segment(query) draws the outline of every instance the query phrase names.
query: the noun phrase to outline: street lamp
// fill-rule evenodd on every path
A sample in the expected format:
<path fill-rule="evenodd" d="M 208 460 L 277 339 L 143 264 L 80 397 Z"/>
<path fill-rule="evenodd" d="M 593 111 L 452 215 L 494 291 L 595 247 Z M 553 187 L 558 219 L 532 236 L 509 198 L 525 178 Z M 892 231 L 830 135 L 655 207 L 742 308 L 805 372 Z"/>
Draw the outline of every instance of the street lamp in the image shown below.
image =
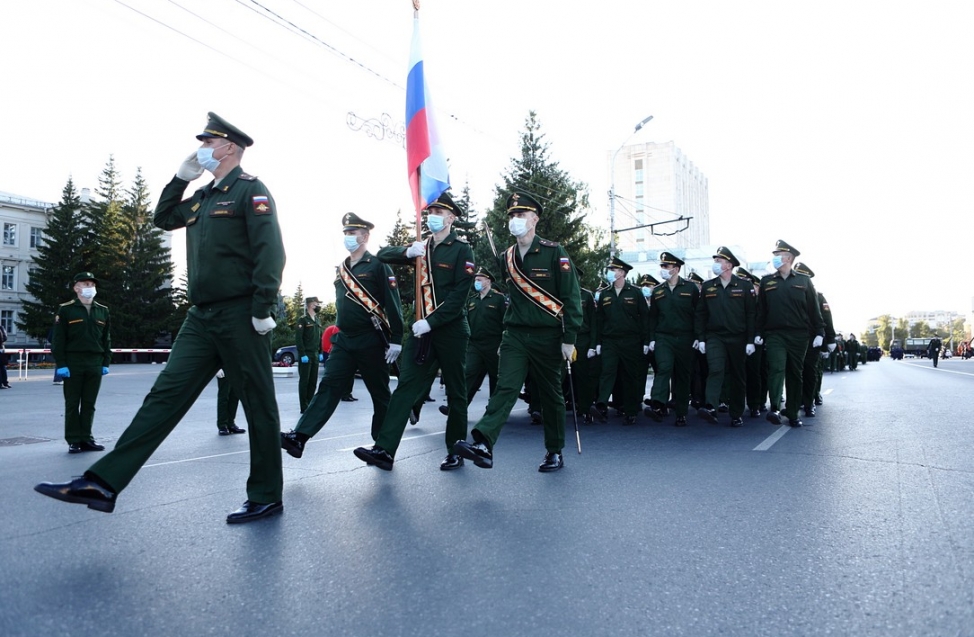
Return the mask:
<path fill-rule="evenodd" d="M 610 259 L 614 257 L 616 252 L 615 247 L 615 200 L 616 196 L 615 189 L 615 163 L 618 154 L 634 135 L 646 124 L 653 119 L 653 115 L 649 115 L 641 121 L 635 126 L 633 131 L 613 154 L 610 169 L 610 190 L 609 194 L 610 198 Z"/>

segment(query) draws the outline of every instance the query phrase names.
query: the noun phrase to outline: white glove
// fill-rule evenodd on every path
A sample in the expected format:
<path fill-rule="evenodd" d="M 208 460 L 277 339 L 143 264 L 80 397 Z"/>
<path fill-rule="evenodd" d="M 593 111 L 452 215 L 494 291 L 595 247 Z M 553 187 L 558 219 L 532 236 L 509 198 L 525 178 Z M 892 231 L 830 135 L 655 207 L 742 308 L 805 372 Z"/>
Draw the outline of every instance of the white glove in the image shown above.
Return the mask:
<path fill-rule="evenodd" d="M 829 343 L 827 346 L 828 350 L 830 353 L 834 351 L 836 349 L 837 345 L 837 344 L 833 342 L 834 343 Z"/>
<path fill-rule="evenodd" d="M 402 346 L 397 344 L 390 344 L 385 354 L 385 360 L 387 364 L 391 364 L 395 362 L 402 350 Z"/>
<path fill-rule="evenodd" d="M 223 369 L 219 369 L 216 374 L 216 378 L 221 379 L 225 378 L 225 374 Z"/>
<path fill-rule="evenodd" d="M 203 174 L 204 170 L 198 161 L 196 151 L 195 151 L 186 158 L 180 166 L 176 173 L 176 177 L 188 181 L 192 181 L 198 178 Z"/>
<path fill-rule="evenodd" d="M 812 347 L 815 348 L 822 346 L 824 340 L 822 336 L 818 335 L 813 339 L 812 343 Z"/>
<path fill-rule="evenodd" d="M 650 350 L 649 347 L 649 345 L 645 345 L 644 347 L 643 345 L 643 354 L 644 356 L 648 354 Z"/>
<path fill-rule="evenodd" d="M 252 316 L 252 323 L 255 330 L 258 334 L 263 335 L 273 330 L 276 326 L 275 320 L 271 317 L 260 319 Z"/>
<path fill-rule="evenodd" d="M 692 345 L 692 349 L 700 351 L 699 350 L 699 345 L 701 344 L 700 341 L 696 340 L 694 340 Z"/>
<path fill-rule="evenodd" d="M 648 348 L 649 351 L 652 352 L 655 350 L 655 344 L 656 346 L 655 340 L 649 343 Z"/>
<path fill-rule="evenodd" d="M 830 353 L 826 351 L 822 351 L 824 352 L 821 352 L 821 356 L 823 359 L 827 359 L 830 357 Z"/>
<path fill-rule="evenodd" d="M 587 351 L 587 358 L 592 358 L 598 355 L 598 352 L 594 349 L 590 349 L 588 350 Z"/>
<path fill-rule="evenodd" d="M 764 339 L 760 336 L 755 336 L 754 341 L 755 346 L 760 346 L 764 344 Z"/>
<path fill-rule="evenodd" d="M 413 323 L 412 328 L 413 335 L 416 337 L 419 337 L 431 331 L 431 327 L 426 319 L 421 319 Z"/>
<path fill-rule="evenodd" d="M 407 258 L 414 258 L 419 257 L 425 254 L 426 248 L 425 242 L 421 241 L 414 241 L 407 249 L 405 254 Z"/>
<path fill-rule="evenodd" d="M 751 344 L 747 344 L 745 348 L 746 355 L 749 356 L 754 354 L 756 350 L 756 349 L 755 345 Z"/>
<path fill-rule="evenodd" d="M 600 355 L 601 353 L 601 345 L 597 345 L 595 349 L 596 355 Z"/>
<path fill-rule="evenodd" d="M 575 351 L 575 347 L 574 344 L 561 344 L 561 351 L 563 359 L 570 361 Z"/>
<path fill-rule="evenodd" d="M 706 346 L 705 342 L 699 342 L 697 348 L 700 353 L 704 355 L 706 354 Z"/>

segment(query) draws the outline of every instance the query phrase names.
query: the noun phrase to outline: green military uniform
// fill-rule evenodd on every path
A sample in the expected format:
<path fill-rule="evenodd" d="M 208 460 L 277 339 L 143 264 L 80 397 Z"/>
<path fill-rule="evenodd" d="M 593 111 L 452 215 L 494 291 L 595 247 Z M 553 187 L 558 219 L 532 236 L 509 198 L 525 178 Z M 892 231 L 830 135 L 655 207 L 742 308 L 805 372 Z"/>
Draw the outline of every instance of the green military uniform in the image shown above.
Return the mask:
<path fill-rule="evenodd" d="M 644 398 L 646 393 L 646 386 L 651 368 L 655 374 L 656 367 L 655 352 L 650 351 L 643 355 L 644 362 L 640 366 L 640 373 L 636 384 L 638 389 L 640 401 Z M 652 291 L 660 282 L 650 274 L 643 274 L 637 282 L 647 307 L 647 339 L 648 337 L 648 314 L 651 302 Z"/>
<path fill-rule="evenodd" d="M 529 370 L 533 379 L 533 389 L 539 393 L 544 426 L 545 447 L 549 453 L 561 453 L 565 440 L 565 405 L 561 382 L 561 368 L 566 366 L 561 349 L 562 344 L 575 344 L 582 319 L 579 282 L 568 254 L 560 244 L 536 236 L 523 256 L 517 242 L 499 257 L 501 274 L 509 293 L 510 300 L 504 321 L 505 331 L 502 339 L 497 390 L 489 401 L 485 414 L 471 432 L 474 440 L 492 449 L 514 405 Z M 507 204 L 509 215 L 516 211 L 529 210 L 541 215 L 543 207 L 531 197 L 520 193 L 510 195 Z M 561 310 L 553 316 L 554 306 L 543 301 L 553 296 L 562 304 Z M 517 281 L 534 289 L 536 296 L 531 296 Z M 517 271 L 531 279 L 525 281 Z"/>
<path fill-rule="evenodd" d="M 822 379 L 826 360 L 831 358 L 830 351 L 836 349 L 836 333 L 834 329 L 832 315 L 828 302 L 821 292 L 816 292 L 820 312 L 824 323 L 825 337 L 822 345 L 816 348 L 811 345 L 816 335 L 810 330 L 807 349 L 803 365 L 803 377 L 802 404 L 806 417 L 815 416 L 814 406 L 821 391 Z M 816 275 L 804 262 L 794 263 L 793 270 L 798 273 L 812 278 Z M 831 344 L 832 348 L 827 347 Z"/>
<path fill-rule="evenodd" d="M 581 322 L 576 339 L 576 359 L 572 364 L 571 379 L 573 386 L 575 404 L 573 406 L 576 412 L 584 415 L 584 420 L 587 424 L 592 422 L 592 417 L 589 410 L 596 398 L 601 370 L 600 362 L 596 356 L 588 356 L 589 351 L 594 352 L 596 344 L 595 339 L 596 317 L 597 306 L 593 293 L 586 289 L 580 287 Z M 582 272 L 576 265 L 576 272 L 581 280 Z M 567 365 L 564 373 L 567 375 Z"/>
<path fill-rule="evenodd" d="M 499 357 L 498 353 L 503 331 L 503 319 L 507 304 L 505 295 L 492 288 L 483 297 L 478 291 L 467 300 L 466 314 L 470 332 L 470 337 L 466 351 L 465 372 L 468 405 L 470 403 L 483 382 L 485 375 L 489 380 L 489 389 L 491 396 L 496 388 Z M 476 275 L 485 277 L 494 282 L 494 275 L 482 267 L 477 270 Z"/>
<path fill-rule="evenodd" d="M 691 372 L 694 352 L 694 316 L 699 297 L 699 291 L 696 284 L 683 278 L 678 278 L 674 285 L 666 280 L 654 288 L 649 309 L 649 340 L 655 343 L 654 348 L 657 367 L 651 390 L 651 411 L 655 410 L 656 418 L 665 410 L 672 386 L 672 392 L 678 424 L 684 424 L 689 405 Z M 668 252 L 662 252 L 659 257 L 661 265 L 675 265 L 682 266 L 685 262 Z"/>
<path fill-rule="evenodd" d="M 299 398 L 300 412 L 303 414 L 315 392 L 318 377 L 322 330 L 316 316 L 311 316 L 307 311 L 308 306 L 319 301 L 316 297 L 305 298 L 305 313 L 297 322 L 295 332 L 296 347 L 299 363 Z M 306 356 L 308 362 L 302 362 Z"/>
<path fill-rule="evenodd" d="M 246 433 L 237 427 L 235 420 L 240 400 L 234 392 L 231 384 L 224 374 L 222 377 L 218 376 L 217 381 L 218 388 L 217 405 L 217 422 L 218 430 L 222 435 L 233 433 Z"/>
<path fill-rule="evenodd" d="M 850 338 L 846 340 L 846 347 L 849 357 L 849 365 L 850 371 L 856 371 L 857 369 L 860 358 L 860 344 L 854 335 L 850 335 Z"/>
<path fill-rule="evenodd" d="M 934 367 L 938 367 L 938 363 L 940 352 L 942 347 L 942 343 L 940 339 L 935 336 L 928 345 L 927 352 L 932 361 Z"/>
<path fill-rule="evenodd" d="M 698 342 L 705 344 L 708 373 L 705 395 L 705 408 L 711 416 L 720 403 L 726 377 L 726 395 L 729 414 L 733 424 L 740 425 L 746 402 L 746 373 L 747 345 L 753 347 L 755 310 L 755 294 L 751 283 L 732 274 L 726 282 L 719 276 L 705 282 L 696 308 L 694 328 Z M 741 264 L 728 248 L 720 246 L 714 255 L 725 260 L 735 268 Z"/>
<path fill-rule="evenodd" d="M 765 346 L 755 344 L 755 352 L 746 358 L 745 366 L 746 378 L 746 403 L 751 417 L 759 417 L 761 409 L 765 407 L 767 395 L 767 368 L 765 354 Z M 760 282 L 752 274 L 742 267 L 737 267 L 734 272 L 736 276 L 749 284 L 755 295 L 755 320 L 759 300 L 756 286 Z"/>
<path fill-rule="evenodd" d="M 65 439 L 69 445 L 93 441 L 92 428 L 96 401 L 104 371 L 109 367 L 111 361 L 110 334 L 110 313 L 106 306 L 94 301 L 88 307 L 77 299 L 61 304 L 56 315 L 51 347 L 57 368 L 69 368 L 70 375 L 64 378 L 63 392 L 65 403 L 65 416 L 64 423 Z M 79 273 L 73 282 L 96 280 L 91 273 Z"/>
<path fill-rule="evenodd" d="M 771 407 L 767 418 L 773 422 L 779 423 L 783 390 L 787 393 L 784 414 L 793 426 L 799 426 L 798 409 L 802 402 L 804 357 L 809 346 L 809 334 L 825 339 L 824 324 L 819 306 L 818 297 L 810 277 L 798 273 L 792 270 L 787 278 L 779 272 L 763 277 L 761 281 L 756 327 L 756 335 L 764 338 L 768 363 L 768 383 Z M 797 257 L 800 253 L 786 242 L 778 240 L 774 252 L 788 252 Z"/>
<path fill-rule="evenodd" d="M 449 451 L 455 441 L 466 438 L 467 422 L 467 394 L 464 365 L 470 329 L 465 316 L 467 299 L 475 273 L 472 250 L 469 244 L 458 239 L 455 232 L 451 232 L 437 245 L 432 236 L 427 239 L 427 257 L 431 286 L 433 311 L 423 310 L 424 317 L 432 330 L 422 337 L 429 339 L 429 354 L 421 364 L 416 361 L 417 347 L 421 339 L 411 336 L 404 344 L 400 377 L 375 444 L 394 457 L 402 438 L 411 410 L 418 400 L 426 397 L 438 368 L 445 386 L 449 411 L 444 442 Z M 383 262 L 401 265 L 416 265 L 417 259 L 406 256 L 407 247 L 388 247 L 379 250 L 378 256 Z M 440 207 L 459 217 L 463 213 L 446 192 L 428 207 Z M 417 298 L 416 303 L 423 305 L 423 298 Z"/>
<path fill-rule="evenodd" d="M 360 373 L 372 400 L 373 414 L 371 425 L 371 437 L 376 439 L 389 406 L 389 366 L 384 358 L 389 343 L 400 344 L 403 337 L 403 323 L 400 297 L 396 280 L 391 268 L 366 250 L 361 258 L 353 265 L 348 257 L 341 268 L 350 268 L 355 281 L 344 279 L 341 274 L 335 279 L 335 289 L 338 331 L 332 338 L 332 348 L 317 392 L 293 431 L 305 440 L 317 434 L 330 418 L 341 400 L 348 393 L 356 371 Z M 382 309 L 388 322 L 387 343 L 373 321 L 374 312 L 368 310 L 354 290 L 359 285 Z M 375 226 L 352 213 L 346 213 L 342 222 L 345 229 L 364 228 L 370 230 Z"/>
<path fill-rule="evenodd" d="M 596 313 L 596 342 L 602 358 L 602 367 L 596 404 L 596 411 L 604 421 L 607 403 L 618 378 L 621 374 L 624 405 L 616 400 L 616 405 L 622 409 L 627 424 L 633 424 L 645 390 L 637 385 L 646 364 L 643 354 L 644 345 L 648 344 L 648 316 L 649 310 L 640 288 L 624 281 L 622 287 L 618 289 L 614 284 L 602 291 Z M 614 257 L 607 268 L 627 272 L 632 271 L 632 266 Z"/>
<path fill-rule="evenodd" d="M 256 332 L 254 320 L 265 320 L 275 312 L 286 258 L 275 203 L 265 184 L 236 165 L 218 182 L 212 181 L 182 200 L 188 181 L 177 176 L 162 191 L 153 222 L 165 231 L 186 228 L 188 295 L 192 305 L 174 343 L 170 358 L 132 421 L 112 451 L 88 470 L 117 492 L 122 491 L 193 404 L 220 367 L 243 403 L 249 425 L 250 473 L 247 483 L 248 500 L 259 505 L 281 502 L 283 486 L 279 417 L 271 365 L 271 335 Z M 197 138 L 221 137 L 240 147 L 251 146 L 254 140 L 211 112 L 207 128 Z"/>

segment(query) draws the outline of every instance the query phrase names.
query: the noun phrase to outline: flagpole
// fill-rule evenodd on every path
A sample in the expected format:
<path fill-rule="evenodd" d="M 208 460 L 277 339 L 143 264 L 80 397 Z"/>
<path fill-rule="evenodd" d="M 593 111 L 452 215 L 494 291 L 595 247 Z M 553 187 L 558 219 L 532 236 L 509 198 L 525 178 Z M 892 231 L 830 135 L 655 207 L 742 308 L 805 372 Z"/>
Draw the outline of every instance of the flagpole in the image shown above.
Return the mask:
<path fill-rule="evenodd" d="M 419 276 L 420 268 L 420 259 L 424 259 L 424 255 L 418 256 L 415 263 L 414 290 L 414 319 L 417 321 L 422 318 L 421 309 L 422 288 L 421 287 L 422 283 Z M 421 228 L 422 220 L 422 210 L 418 207 L 416 210 L 415 227 L 416 241 L 422 241 L 422 236 Z M 414 21 L 419 19 L 420 0 L 412 0 L 412 5 L 414 9 Z M 422 167 L 418 169 L 421 175 Z"/>

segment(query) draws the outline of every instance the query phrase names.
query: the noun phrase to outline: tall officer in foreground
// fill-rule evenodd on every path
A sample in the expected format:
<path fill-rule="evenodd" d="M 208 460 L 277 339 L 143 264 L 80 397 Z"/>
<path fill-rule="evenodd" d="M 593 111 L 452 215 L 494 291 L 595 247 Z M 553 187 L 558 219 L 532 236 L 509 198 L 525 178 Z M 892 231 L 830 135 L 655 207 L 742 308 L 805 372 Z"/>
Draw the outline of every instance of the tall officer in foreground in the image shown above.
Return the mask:
<path fill-rule="evenodd" d="M 271 364 L 270 332 L 276 325 L 272 312 L 276 310 L 285 256 L 275 203 L 268 189 L 257 177 L 244 173 L 240 165 L 244 150 L 253 144 L 252 138 L 214 113 L 210 113 L 204 131 L 196 137 L 203 145 L 183 162 L 173 180 L 163 189 L 154 216 L 155 225 L 167 231 L 186 227 L 188 295 L 192 305 L 174 343 L 169 360 L 132 421 L 111 452 L 73 481 L 59 484 L 41 483 L 34 490 L 55 498 L 105 512 L 114 511 L 116 498 L 179 422 L 221 366 L 244 405 L 251 450 L 246 502 L 226 518 L 228 523 L 246 522 L 281 512 L 283 484 L 279 420 Z M 181 201 L 186 185 L 203 174 L 204 169 L 212 173 L 215 179 Z"/>

